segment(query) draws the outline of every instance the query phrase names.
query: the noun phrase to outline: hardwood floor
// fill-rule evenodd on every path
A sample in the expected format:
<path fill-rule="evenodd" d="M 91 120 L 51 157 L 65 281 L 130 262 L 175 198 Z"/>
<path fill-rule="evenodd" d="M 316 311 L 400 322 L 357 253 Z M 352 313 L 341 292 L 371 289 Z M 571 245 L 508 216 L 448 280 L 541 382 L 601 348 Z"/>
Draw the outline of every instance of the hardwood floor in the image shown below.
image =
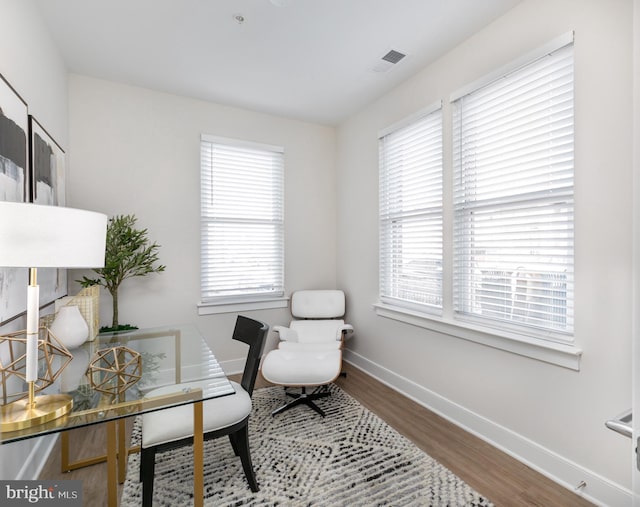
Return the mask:
<path fill-rule="evenodd" d="M 408 399 L 349 364 L 345 364 L 346 378 L 340 378 L 336 383 L 363 405 L 376 414 L 432 457 L 445 466 L 477 491 L 499 506 L 516 507 L 534 506 L 547 507 L 570 507 L 591 506 L 591 503 L 559 485 L 525 465 L 413 401 Z"/>
<path fill-rule="evenodd" d="M 416 403 L 406 398 L 349 364 L 345 364 L 346 377 L 340 377 L 336 383 L 343 389 L 430 455 L 441 463 L 498 506 L 517 507 L 541 506 L 548 507 L 576 507 L 593 505 L 572 492 L 562 487 L 514 459 Z M 84 507 L 103 507 L 107 505 L 106 464 L 100 464 L 67 473 L 60 473 L 60 445 L 58 441 L 41 474 L 41 480 L 74 479 L 83 481 Z M 73 459 L 104 453 L 104 428 L 99 425 L 73 431 L 70 440 L 70 452 Z M 267 382 L 259 377 L 256 388 L 267 386 Z"/>

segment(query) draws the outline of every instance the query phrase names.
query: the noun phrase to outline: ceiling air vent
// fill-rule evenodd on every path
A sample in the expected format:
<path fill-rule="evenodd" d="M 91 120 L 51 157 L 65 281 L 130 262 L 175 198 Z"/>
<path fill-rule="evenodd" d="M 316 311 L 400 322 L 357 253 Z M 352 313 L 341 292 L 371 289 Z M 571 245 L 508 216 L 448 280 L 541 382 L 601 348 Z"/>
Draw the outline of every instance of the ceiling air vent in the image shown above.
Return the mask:
<path fill-rule="evenodd" d="M 398 51 L 394 50 L 390 50 L 382 57 L 380 62 L 375 65 L 372 70 L 375 72 L 379 72 L 381 73 L 389 71 L 392 67 L 406 57 L 406 55 Z"/>
<path fill-rule="evenodd" d="M 394 50 L 390 50 L 387 54 L 382 57 L 382 60 L 384 60 L 393 64 L 396 64 L 406 56 L 405 54 L 399 52 Z"/>

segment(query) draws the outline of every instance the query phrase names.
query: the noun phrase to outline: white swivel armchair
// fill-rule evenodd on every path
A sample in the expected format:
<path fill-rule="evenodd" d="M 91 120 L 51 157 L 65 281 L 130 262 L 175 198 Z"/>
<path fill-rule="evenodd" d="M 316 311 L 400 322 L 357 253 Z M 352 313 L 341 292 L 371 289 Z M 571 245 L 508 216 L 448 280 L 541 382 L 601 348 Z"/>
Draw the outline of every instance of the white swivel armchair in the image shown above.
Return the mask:
<path fill-rule="evenodd" d="M 346 337 L 353 333 L 353 327 L 342 320 L 345 312 L 345 297 L 343 292 L 338 290 L 306 290 L 293 293 L 291 300 L 291 313 L 294 318 L 288 327 L 276 326 L 272 329 L 279 334 L 280 342 L 278 348 L 268 353 L 263 361 L 262 376 L 271 383 L 284 386 L 286 394 L 294 399 L 272 412 L 273 416 L 296 405 L 305 404 L 324 417 L 325 413 L 313 401 L 330 395 L 327 385 L 334 381 L 341 373 L 343 344 Z M 291 387 L 301 387 L 301 392 L 290 392 Z M 313 392 L 307 393 L 307 387 L 317 387 Z"/>

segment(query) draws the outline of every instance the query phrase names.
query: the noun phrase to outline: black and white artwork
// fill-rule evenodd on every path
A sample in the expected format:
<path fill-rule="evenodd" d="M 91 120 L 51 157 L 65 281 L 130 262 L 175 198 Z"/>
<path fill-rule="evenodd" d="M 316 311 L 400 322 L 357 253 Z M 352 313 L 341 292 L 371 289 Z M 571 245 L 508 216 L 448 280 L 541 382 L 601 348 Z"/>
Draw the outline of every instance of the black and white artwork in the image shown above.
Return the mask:
<path fill-rule="evenodd" d="M 62 149 L 33 116 L 29 116 L 30 122 L 31 143 L 30 147 L 31 155 L 31 176 L 30 181 L 32 202 L 37 204 L 61 206 L 65 206 L 65 155 Z"/>
<path fill-rule="evenodd" d="M 0 75 L 0 200 L 14 202 L 25 202 L 28 197 L 28 113 L 27 105 L 4 78 Z M 28 276 L 28 268 L 4 268 L 0 267 L 0 325 L 10 319 L 26 311 Z"/>
<path fill-rule="evenodd" d="M 29 116 L 30 146 L 29 150 L 30 156 L 30 193 L 32 202 L 42 205 L 65 206 L 65 156 L 64 151 L 33 116 Z M 65 269 L 43 268 L 38 270 L 38 284 L 40 288 L 40 302 L 41 306 L 45 305 L 66 294 L 67 276 Z"/>

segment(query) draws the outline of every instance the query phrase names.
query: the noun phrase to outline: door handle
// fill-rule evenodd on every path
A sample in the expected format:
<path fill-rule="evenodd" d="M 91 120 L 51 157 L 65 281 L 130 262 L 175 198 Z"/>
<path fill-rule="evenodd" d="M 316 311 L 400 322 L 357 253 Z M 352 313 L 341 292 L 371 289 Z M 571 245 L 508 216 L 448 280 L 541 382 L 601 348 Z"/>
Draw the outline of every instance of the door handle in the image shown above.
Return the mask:
<path fill-rule="evenodd" d="M 632 409 L 627 411 L 612 419 L 605 422 L 606 427 L 632 439 L 633 431 L 632 419 L 633 417 Z M 639 472 L 640 470 L 640 454 L 637 452 L 640 447 L 640 437 L 638 437 L 636 441 L 635 451 L 636 457 L 636 467 Z"/>
<path fill-rule="evenodd" d="M 632 410 L 627 410 L 629 411 L 624 412 L 613 419 L 609 420 L 605 422 L 606 427 L 621 434 L 630 438 L 632 437 Z"/>

